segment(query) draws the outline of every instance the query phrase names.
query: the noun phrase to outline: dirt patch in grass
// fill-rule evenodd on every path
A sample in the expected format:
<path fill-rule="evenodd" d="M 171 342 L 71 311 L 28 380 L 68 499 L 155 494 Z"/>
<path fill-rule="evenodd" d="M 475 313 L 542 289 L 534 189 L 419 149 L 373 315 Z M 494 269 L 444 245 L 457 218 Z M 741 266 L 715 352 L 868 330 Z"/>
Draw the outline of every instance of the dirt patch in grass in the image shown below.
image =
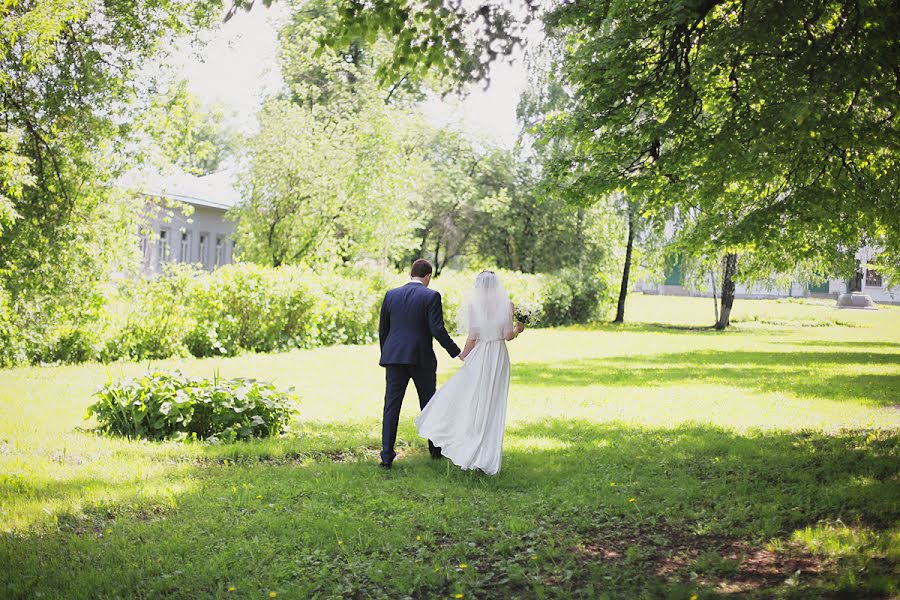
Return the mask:
<path fill-rule="evenodd" d="M 602 562 L 616 565 L 629 563 L 653 577 L 672 582 L 693 582 L 700 585 L 714 587 L 719 593 L 741 593 L 778 586 L 790 581 L 817 579 L 831 571 L 833 566 L 826 560 L 806 552 L 794 545 L 788 545 L 777 551 L 756 545 L 745 540 L 720 536 L 694 535 L 670 526 L 655 525 L 651 528 L 620 529 L 589 537 L 570 551 L 580 560 Z"/>

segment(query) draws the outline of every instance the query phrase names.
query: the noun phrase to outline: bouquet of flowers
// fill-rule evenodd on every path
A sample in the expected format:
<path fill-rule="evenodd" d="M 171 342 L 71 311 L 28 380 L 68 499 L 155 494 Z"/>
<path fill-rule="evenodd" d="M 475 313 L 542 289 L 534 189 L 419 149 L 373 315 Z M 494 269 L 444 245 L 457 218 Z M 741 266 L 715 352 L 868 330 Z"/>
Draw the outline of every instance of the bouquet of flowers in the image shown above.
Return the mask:
<path fill-rule="evenodd" d="M 526 326 L 534 326 L 539 320 L 539 314 L 538 310 L 531 306 L 525 305 L 520 306 L 516 306 L 514 313 L 514 321 L 522 324 Z"/>

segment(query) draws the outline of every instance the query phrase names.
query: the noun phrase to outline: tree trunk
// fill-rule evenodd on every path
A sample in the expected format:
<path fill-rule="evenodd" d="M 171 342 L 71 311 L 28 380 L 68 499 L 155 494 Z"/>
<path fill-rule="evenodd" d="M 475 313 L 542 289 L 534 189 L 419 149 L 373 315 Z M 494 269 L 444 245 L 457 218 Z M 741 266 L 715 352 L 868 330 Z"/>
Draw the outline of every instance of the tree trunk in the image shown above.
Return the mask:
<path fill-rule="evenodd" d="M 715 322 L 718 322 L 719 318 L 718 299 L 716 294 L 715 283 L 715 275 L 712 269 L 710 271 L 711 287 L 712 295 L 714 302 L 714 306 Z"/>
<path fill-rule="evenodd" d="M 441 242 L 440 238 L 435 242 L 434 257 L 434 277 L 439 277 L 442 268 L 440 260 L 440 250 Z"/>
<path fill-rule="evenodd" d="M 633 245 L 635 234 L 635 219 L 634 208 L 629 205 L 628 216 L 628 234 L 625 259 L 616 315 L 614 323 L 624 323 L 625 303 L 627 294 L 629 279 L 632 257 Z"/>
<path fill-rule="evenodd" d="M 737 254 L 730 253 L 725 256 L 723 263 L 723 275 L 721 295 L 721 309 L 719 313 L 719 318 L 715 325 L 715 329 L 722 330 L 729 326 L 730 314 L 734 301 L 735 285 L 732 278 L 736 271 L 737 262 L 738 258 Z"/>

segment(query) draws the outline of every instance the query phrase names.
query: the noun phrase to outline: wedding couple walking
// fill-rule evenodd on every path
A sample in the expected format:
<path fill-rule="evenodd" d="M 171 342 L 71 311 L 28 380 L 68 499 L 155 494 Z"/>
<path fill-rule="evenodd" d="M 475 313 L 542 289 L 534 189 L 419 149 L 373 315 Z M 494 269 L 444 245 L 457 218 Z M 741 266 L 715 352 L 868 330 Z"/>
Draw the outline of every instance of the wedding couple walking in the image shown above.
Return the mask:
<path fill-rule="evenodd" d="M 510 365 L 506 344 L 524 330 L 524 324 L 513 322 L 514 308 L 496 274 L 488 270 L 479 273 L 467 298 L 461 307 L 460 317 L 468 337 L 461 351 L 445 329 L 440 293 L 429 288 L 433 269 L 428 261 L 420 259 L 413 262 L 409 283 L 387 292 L 381 309 L 379 329 L 381 352 L 380 365 L 385 367 L 386 385 L 382 435 L 381 467 L 390 469 L 396 455 L 394 450 L 402 401 L 411 378 L 416 388 L 422 412 L 415 420 L 419 435 L 427 439 L 432 458 L 446 457 L 463 469 L 477 469 L 492 475 L 500 471 L 510 372 Z M 437 340 L 451 357 L 460 359 L 464 364 L 435 394 L 437 361 L 432 348 L 432 338 Z"/>

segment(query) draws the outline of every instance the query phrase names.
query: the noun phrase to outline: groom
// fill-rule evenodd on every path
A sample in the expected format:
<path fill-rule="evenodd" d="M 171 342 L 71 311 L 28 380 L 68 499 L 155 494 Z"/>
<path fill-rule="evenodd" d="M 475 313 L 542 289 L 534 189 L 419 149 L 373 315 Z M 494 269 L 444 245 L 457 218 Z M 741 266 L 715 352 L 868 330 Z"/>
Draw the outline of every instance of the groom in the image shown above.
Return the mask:
<path fill-rule="evenodd" d="M 435 393 L 437 360 L 432 348 L 432 337 L 438 341 L 453 358 L 459 357 L 461 351 L 445 329 L 440 292 L 429 289 L 433 268 L 427 260 L 419 259 L 412 264 L 409 283 L 387 292 L 381 308 L 379 328 L 379 338 L 381 349 L 380 365 L 386 368 L 386 386 L 382 436 L 381 467 L 389 470 L 396 455 L 394 449 L 402 401 L 410 378 L 415 383 L 421 410 Z M 432 458 L 441 458 L 440 450 L 429 439 L 429 448 Z"/>

